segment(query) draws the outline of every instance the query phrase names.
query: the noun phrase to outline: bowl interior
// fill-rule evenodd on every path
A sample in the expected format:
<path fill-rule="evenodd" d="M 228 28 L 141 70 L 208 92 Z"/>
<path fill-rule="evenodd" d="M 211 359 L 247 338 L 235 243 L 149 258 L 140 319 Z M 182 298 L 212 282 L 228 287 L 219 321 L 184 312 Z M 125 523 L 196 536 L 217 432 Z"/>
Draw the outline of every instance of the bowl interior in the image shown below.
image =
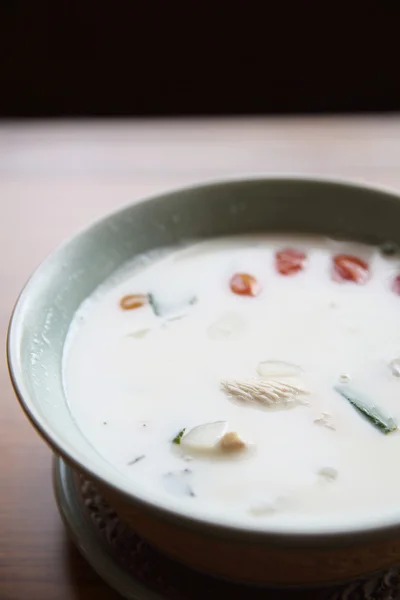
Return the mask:
<path fill-rule="evenodd" d="M 318 233 L 375 242 L 392 241 L 400 243 L 400 202 L 397 196 L 381 191 L 345 183 L 297 179 L 254 179 L 218 183 L 177 191 L 130 206 L 103 219 L 77 235 L 56 250 L 36 271 L 21 294 L 13 316 L 9 334 L 9 361 L 13 382 L 24 409 L 42 434 L 56 450 L 93 475 L 128 493 L 129 489 L 122 476 L 100 456 L 82 435 L 69 411 L 63 391 L 61 370 L 63 346 L 70 323 L 81 302 L 105 279 L 136 255 L 158 247 L 168 246 L 187 240 L 216 236 L 269 231 L 290 231 Z M 139 489 L 134 491 L 136 500 L 154 509 L 150 499 Z M 394 517 L 387 514 L 387 524 Z M 380 514 L 380 525 L 385 518 Z"/>

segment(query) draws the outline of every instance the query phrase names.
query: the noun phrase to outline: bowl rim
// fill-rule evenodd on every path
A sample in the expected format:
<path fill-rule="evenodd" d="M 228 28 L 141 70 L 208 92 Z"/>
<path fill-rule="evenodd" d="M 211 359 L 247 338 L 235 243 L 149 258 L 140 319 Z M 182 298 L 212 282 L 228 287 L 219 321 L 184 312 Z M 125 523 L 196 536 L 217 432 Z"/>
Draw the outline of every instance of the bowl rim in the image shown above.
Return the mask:
<path fill-rule="evenodd" d="M 83 236 L 96 226 L 106 222 L 117 215 L 141 205 L 165 199 L 176 194 L 229 185 L 252 183 L 286 183 L 335 185 L 340 189 L 349 188 L 379 194 L 395 201 L 400 202 L 400 192 L 389 187 L 372 185 L 339 177 L 327 177 L 292 173 L 275 175 L 258 174 L 212 179 L 195 184 L 183 186 L 140 198 L 109 211 L 80 228 L 53 249 L 39 264 L 25 283 L 13 307 L 7 332 L 6 345 L 7 364 L 12 385 L 18 401 L 23 411 L 35 429 L 46 443 L 69 464 L 121 495 L 130 503 L 161 519 L 191 530 L 195 530 L 222 538 L 246 540 L 258 543 L 266 541 L 285 545 L 289 540 L 296 545 L 321 547 L 348 544 L 364 543 L 370 539 L 393 537 L 400 532 L 400 512 L 380 513 L 378 517 L 371 517 L 351 525 L 329 527 L 319 526 L 315 529 L 305 526 L 285 528 L 282 524 L 274 527 L 253 528 L 245 524 L 221 522 L 218 518 L 200 516 L 191 511 L 179 510 L 151 499 L 107 480 L 96 466 L 83 464 L 71 451 L 67 451 L 47 420 L 36 411 L 34 405 L 27 400 L 30 395 L 25 385 L 23 369 L 18 368 L 17 351 L 19 345 L 18 330 L 23 321 L 23 307 L 40 271 L 57 253 L 61 251 L 77 238 Z"/>

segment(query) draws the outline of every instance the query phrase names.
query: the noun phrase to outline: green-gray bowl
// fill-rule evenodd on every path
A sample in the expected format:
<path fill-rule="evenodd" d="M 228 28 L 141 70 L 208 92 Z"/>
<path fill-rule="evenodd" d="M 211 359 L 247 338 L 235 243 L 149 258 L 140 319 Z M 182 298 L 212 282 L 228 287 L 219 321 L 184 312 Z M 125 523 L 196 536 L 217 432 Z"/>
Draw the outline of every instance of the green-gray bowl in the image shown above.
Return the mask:
<path fill-rule="evenodd" d="M 260 584 L 311 584 L 346 579 L 384 568 L 400 560 L 400 510 L 395 514 L 382 508 L 379 514 L 340 529 L 332 527 L 293 530 L 282 526 L 268 531 L 229 525 L 199 518 L 183 511 L 178 513 L 130 484 L 96 452 L 81 433 L 69 411 L 63 389 L 61 373 L 63 346 L 70 323 L 79 305 L 96 287 L 135 255 L 188 240 L 234 234 L 272 231 L 316 233 L 376 243 L 388 241 L 400 244 L 400 198 L 396 194 L 344 182 L 288 177 L 224 181 L 175 191 L 128 206 L 102 219 L 76 235 L 52 253 L 35 272 L 22 292 L 13 313 L 8 336 L 8 361 L 13 385 L 22 407 L 34 426 L 55 452 L 71 465 L 93 479 L 123 518 L 143 536 L 163 551 L 194 567 L 224 577 Z"/>

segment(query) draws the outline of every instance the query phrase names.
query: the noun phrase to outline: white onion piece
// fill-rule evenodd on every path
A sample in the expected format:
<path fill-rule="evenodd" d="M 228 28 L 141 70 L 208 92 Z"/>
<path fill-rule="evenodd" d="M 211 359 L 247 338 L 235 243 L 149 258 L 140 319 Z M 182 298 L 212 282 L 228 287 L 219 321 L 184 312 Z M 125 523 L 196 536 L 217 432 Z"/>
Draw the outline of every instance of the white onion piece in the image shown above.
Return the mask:
<path fill-rule="evenodd" d="M 309 392 L 308 391 L 304 382 L 304 373 L 301 367 L 297 365 L 283 361 L 269 360 L 271 361 L 263 361 L 259 363 L 256 370 L 261 379 L 278 381 L 281 383 L 285 383 L 306 393 Z"/>
<path fill-rule="evenodd" d="M 227 421 L 218 421 L 197 426 L 190 430 L 182 436 L 180 443 L 181 448 L 186 451 L 209 452 L 219 449 L 219 445 L 222 438 L 227 433 L 228 425 Z"/>
<path fill-rule="evenodd" d="M 263 361 L 259 363 L 256 370 L 258 375 L 263 378 L 280 380 L 288 378 L 297 379 L 301 379 L 303 372 L 303 370 L 297 365 L 282 361 L 268 360 L 270 361 Z"/>
<path fill-rule="evenodd" d="M 315 424 L 323 426 L 329 429 L 334 430 L 336 429 L 335 425 L 333 421 L 332 415 L 328 414 L 330 413 L 323 412 L 319 417 L 314 420 Z"/>

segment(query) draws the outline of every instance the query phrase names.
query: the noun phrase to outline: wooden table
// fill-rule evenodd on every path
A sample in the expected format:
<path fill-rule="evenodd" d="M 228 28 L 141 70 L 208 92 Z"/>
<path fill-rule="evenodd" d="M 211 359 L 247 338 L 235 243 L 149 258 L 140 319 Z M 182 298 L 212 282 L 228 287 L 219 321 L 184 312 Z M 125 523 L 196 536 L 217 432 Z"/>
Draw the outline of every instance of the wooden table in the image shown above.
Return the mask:
<path fill-rule="evenodd" d="M 33 269 L 59 242 L 92 219 L 123 204 L 154 193 L 204 180 L 248 173 L 310 173 L 359 180 L 400 190 L 400 117 L 383 116 L 371 118 L 346 118 L 226 120 L 30 123 L 0 125 L 0 279 L 1 283 L 0 316 L 1 333 L 4 339 L 12 306 L 20 289 Z M 118 598 L 85 563 L 66 537 L 53 500 L 51 485 L 51 454 L 24 417 L 15 399 L 4 361 L 0 373 L 0 600 L 114 600 Z"/>

